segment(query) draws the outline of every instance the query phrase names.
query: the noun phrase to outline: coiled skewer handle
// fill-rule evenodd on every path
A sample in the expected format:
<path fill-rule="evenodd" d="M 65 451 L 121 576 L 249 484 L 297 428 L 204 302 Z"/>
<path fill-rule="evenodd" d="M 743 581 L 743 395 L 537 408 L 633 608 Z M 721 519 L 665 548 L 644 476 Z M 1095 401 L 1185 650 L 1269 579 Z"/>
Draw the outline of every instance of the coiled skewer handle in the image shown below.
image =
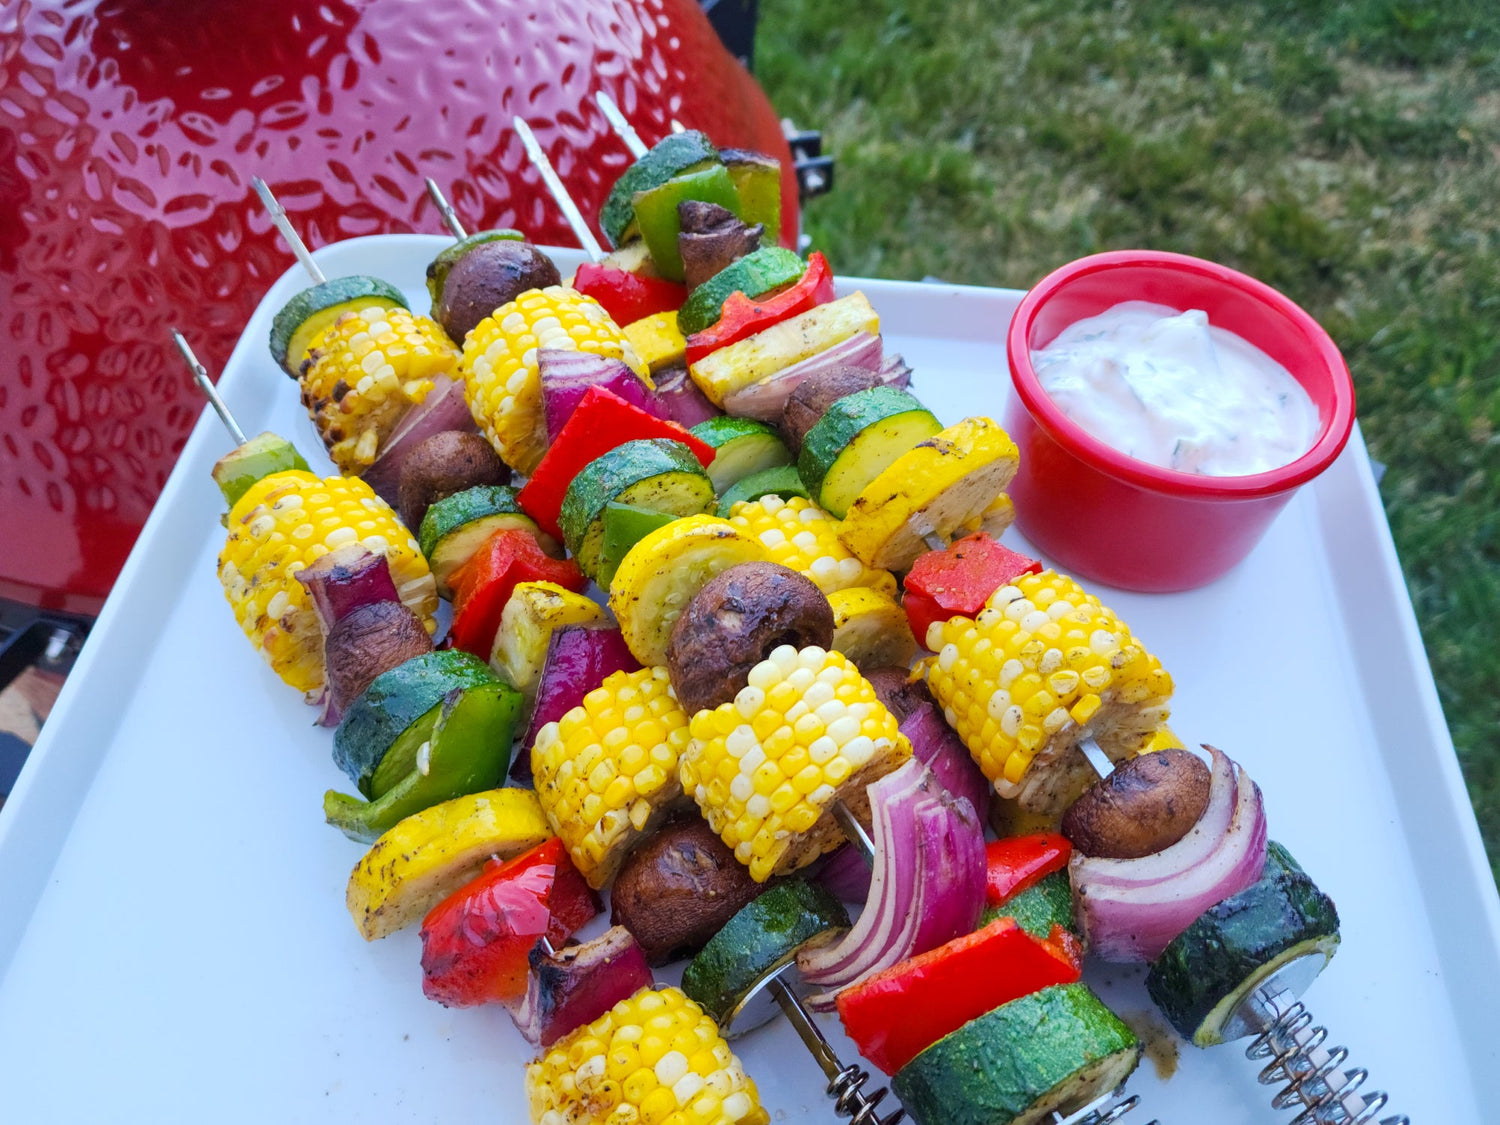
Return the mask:
<path fill-rule="evenodd" d="M 1052 1118 L 1052 1125 L 1113 1125 L 1121 1120 L 1139 1104 L 1139 1097 L 1132 1095 L 1115 1102 L 1116 1092 L 1107 1095 L 1065 1117 L 1055 1112 Z M 1161 1125 L 1158 1121 L 1153 1120 L 1146 1125 Z"/>
<path fill-rule="evenodd" d="M 890 1093 L 884 1086 L 867 1091 L 862 1088 L 869 1079 L 869 1073 L 856 1066 L 846 1066 L 841 1062 L 796 995 L 778 975 L 767 979 L 765 986 L 829 1080 L 827 1091 L 834 1100 L 835 1112 L 851 1119 L 851 1125 L 898 1125 L 905 1117 L 905 1110 L 898 1108 L 882 1117 L 878 1112 L 879 1103 Z"/>
<path fill-rule="evenodd" d="M 1349 1052 L 1343 1047 L 1323 1048 L 1328 1033 L 1323 1026 L 1315 1026 L 1311 1012 L 1289 992 L 1261 987 L 1245 1003 L 1262 1030 L 1246 1049 L 1247 1058 L 1269 1061 L 1258 1076 L 1262 1085 L 1283 1087 L 1271 1100 L 1278 1110 L 1300 1104 L 1305 1107 L 1290 1125 L 1374 1125 L 1388 1098 L 1383 1091 L 1360 1092 L 1359 1087 L 1368 1079 L 1368 1072 L 1361 1068 L 1343 1069 Z M 1406 1115 L 1392 1115 L 1379 1120 L 1377 1125 L 1410 1125 Z"/>

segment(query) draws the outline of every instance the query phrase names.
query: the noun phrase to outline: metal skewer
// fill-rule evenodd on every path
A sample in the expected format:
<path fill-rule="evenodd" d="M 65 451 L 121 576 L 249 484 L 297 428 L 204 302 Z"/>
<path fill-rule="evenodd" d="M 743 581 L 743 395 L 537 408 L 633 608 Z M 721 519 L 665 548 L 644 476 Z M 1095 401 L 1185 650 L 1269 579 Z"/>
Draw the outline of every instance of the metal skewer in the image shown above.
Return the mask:
<path fill-rule="evenodd" d="M 1255 1036 L 1246 1050 L 1247 1058 L 1269 1061 L 1257 1077 L 1263 1085 L 1284 1087 L 1272 1097 L 1272 1108 L 1305 1107 L 1291 1125 L 1377 1125 L 1377 1116 L 1389 1100 L 1383 1091 L 1358 1092 L 1369 1075 L 1363 1068 L 1343 1069 L 1349 1053 L 1344 1047 L 1323 1048 L 1328 1033 L 1298 998 L 1317 976 L 1327 960 L 1320 954 L 1310 954 L 1285 964 L 1241 1002 L 1223 1027 L 1224 1042 Z M 1076 744 L 1102 779 L 1108 778 L 1116 767 L 1093 737 L 1085 737 Z M 1410 1125 L 1406 1115 L 1393 1115 L 1378 1120 L 1378 1125 Z"/>
<path fill-rule="evenodd" d="M 173 329 L 171 333 L 172 339 L 193 373 L 194 381 L 208 399 L 213 408 L 238 445 L 244 445 L 248 439 L 208 376 L 206 369 L 196 356 L 180 331 Z"/>
<path fill-rule="evenodd" d="M 467 237 L 467 233 L 451 205 L 435 181 L 427 176 L 424 180 L 428 196 L 436 207 L 444 224 L 455 239 L 461 240 Z"/>
<path fill-rule="evenodd" d="M 252 185 L 276 228 L 315 284 L 324 284 L 327 279 L 322 270 L 314 260 L 309 250 L 289 220 L 284 209 L 264 180 L 259 177 L 252 177 Z"/>
<path fill-rule="evenodd" d="M 537 169 L 553 198 L 564 214 L 575 236 L 584 250 L 597 262 L 604 257 L 605 253 L 590 229 L 582 214 L 572 200 L 525 120 L 518 116 L 513 119 L 513 126 L 520 137 L 528 157 Z"/>
<path fill-rule="evenodd" d="M 596 101 L 613 130 L 630 151 L 637 160 L 646 154 L 648 148 L 614 101 L 602 90 L 595 94 Z"/>

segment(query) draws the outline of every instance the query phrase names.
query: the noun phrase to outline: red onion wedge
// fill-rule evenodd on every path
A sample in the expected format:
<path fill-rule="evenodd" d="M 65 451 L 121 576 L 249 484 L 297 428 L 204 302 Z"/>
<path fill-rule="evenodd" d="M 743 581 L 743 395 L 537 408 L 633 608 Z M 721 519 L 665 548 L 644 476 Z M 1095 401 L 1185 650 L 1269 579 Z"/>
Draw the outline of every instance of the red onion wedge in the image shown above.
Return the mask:
<path fill-rule="evenodd" d="M 879 373 L 883 360 L 883 346 L 880 336 L 865 332 L 858 332 L 842 342 L 728 395 L 724 403 L 725 412 L 731 415 L 752 418 L 772 423 L 779 423 L 788 397 L 801 382 L 815 373 L 835 367 L 852 367 Z"/>
<path fill-rule="evenodd" d="M 380 496 L 393 507 L 397 507 L 400 471 L 406 455 L 429 436 L 446 431 L 475 432 L 477 428 L 466 401 L 462 381 L 440 376 L 434 380 L 434 386 L 423 401 L 405 414 L 379 452 L 376 461 L 361 477 Z"/>
<path fill-rule="evenodd" d="M 548 439 L 554 441 L 588 389 L 596 384 L 602 386 L 626 401 L 658 417 L 665 417 L 665 413 L 652 390 L 621 360 L 572 349 L 546 347 L 538 352 L 538 368 Z"/>
<path fill-rule="evenodd" d="M 622 926 L 613 927 L 597 938 L 547 954 L 540 942 L 529 954 L 530 967 L 527 992 L 521 999 L 506 1005 L 519 1031 L 532 1046 L 547 1047 L 570 1032 L 598 1018 L 617 1004 L 653 982 L 652 972 L 636 939 Z"/>
<path fill-rule="evenodd" d="M 1112 962 L 1151 962 L 1204 911 L 1252 885 L 1260 876 L 1266 858 L 1267 827 L 1260 790 L 1243 769 L 1214 747 L 1205 746 L 1213 758 L 1209 806 L 1192 830 L 1175 844 L 1155 854 L 1135 859 L 1106 859 L 1074 853 L 1069 869 L 1077 917 L 1090 952 Z"/>
<path fill-rule="evenodd" d="M 920 760 L 914 759 L 869 787 L 875 855 L 869 898 L 855 926 L 837 943 L 809 948 L 799 956 L 799 968 L 808 983 L 822 990 L 807 1000 L 817 1010 L 833 1010 L 837 992 L 907 958 L 936 947 L 975 928 L 983 908 L 986 869 L 983 830 L 968 800 L 951 796 Z"/>
<path fill-rule="evenodd" d="M 848 902 L 868 902 L 872 876 L 872 869 L 853 845 L 846 845 L 831 854 L 817 877 L 819 882 L 839 899 Z"/>
<path fill-rule="evenodd" d="M 674 367 L 660 372 L 655 376 L 656 394 L 665 418 L 688 428 L 714 417 L 720 416 L 720 412 L 690 377 L 685 367 Z"/>
<path fill-rule="evenodd" d="M 907 388 L 910 383 L 912 372 L 900 354 L 893 354 L 885 357 L 879 368 L 877 373 L 883 384 L 902 389 Z"/>
<path fill-rule="evenodd" d="M 565 625 L 557 628 L 550 637 L 538 685 L 536 699 L 527 732 L 511 765 L 510 776 L 520 783 L 529 784 L 531 779 L 530 750 L 541 728 L 549 722 L 559 721 L 569 710 L 581 705 L 585 696 L 600 686 L 605 678 L 617 671 L 633 671 L 641 667 L 626 645 L 619 629 L 601 626 Z"/>
<path fill-rule="evenodd" d="M 986 820 L 992 790 L 959 736 L 948 724 L 933 703 L 923 703 L 913 709 L 900 724 L 900 731 L 912 744 L 914 756 L 923 761 L 951 795 L 968 799 L 981 823 Z"/>
<path fill-rule="evenodd" d="M 296 577 L 309 594 L 324 637 L 325 682 L 322 691 L 308 701 L 322 706 L 318 725 L 337 727 L 344 709 L 374 677 L 421 651 L 431 651 L 431 642 L 419 620 L 402 605 L 385 556 L 356 543 L 336 549 L 297 572 Z M 352 615 L 381 606 L 388 611 L 359 622 L 349 621 Z"/>

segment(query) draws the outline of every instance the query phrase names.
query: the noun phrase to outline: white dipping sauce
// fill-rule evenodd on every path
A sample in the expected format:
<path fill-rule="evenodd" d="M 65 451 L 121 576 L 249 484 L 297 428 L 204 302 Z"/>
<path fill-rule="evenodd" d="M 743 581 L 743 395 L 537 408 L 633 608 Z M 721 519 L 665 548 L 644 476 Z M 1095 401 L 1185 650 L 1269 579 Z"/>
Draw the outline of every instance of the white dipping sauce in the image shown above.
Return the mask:
<path fill-rule="evenodd" d="M 1135 459 L 1173 470 L 1215 476 L 1250 475 L 1289 464 L 1311 448 L 1319 426 L 1318 412 L 1307 393 L 1282 365 L 1235 334 L 1209 324 L 1205 311 L 1182 311 L 1143 301 L 1128 301 L 1068 326 L 1056 339 L 1030 356 L 1041 386 L 1066 415 L 1093 436 Z"/>

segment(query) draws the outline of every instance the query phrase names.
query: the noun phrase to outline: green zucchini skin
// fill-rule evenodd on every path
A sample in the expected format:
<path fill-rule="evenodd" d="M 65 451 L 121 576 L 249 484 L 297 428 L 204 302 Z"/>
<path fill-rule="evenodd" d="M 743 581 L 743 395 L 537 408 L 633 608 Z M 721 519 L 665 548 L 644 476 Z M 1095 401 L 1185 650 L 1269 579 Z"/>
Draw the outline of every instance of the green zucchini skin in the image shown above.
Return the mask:
<path fill-rule="evenodd" d="M 372 276 L 349 276 L 329 280 L 300 291 L 275 314 L 269 336 L 270 351 L 279 366 L 295 379 L 298 375 L 297 364 L 289 354 L 291 342 L 306 321 L 318 313 L 352 301 L 373 298 L 403 308 L 409 307 L 402 292 L 388 282 Z"/>
<path fill-rule="evenodd" d="M 745 477 L 729 487 L 720 498 L 716 514 L 722 518 L 729 518 L 732 514 L 734 506 L 741 501 L 754 501 L 772 493 L 786 499 L 797 497 L 810 499 L 807 489 L 794 465 L 788 464 L 762 470 Z"/>
<path fill-rule="evenodd" d="M 500 682 L 488 665 L 470 654 L 457 650 L 441 650 L 417 656 L 376 677 L 345 713 L 334 735 L 333 756 L 335 763 L 361 790 L 365 790 L 384 756 L 407 728 L 439 704 L 450 690 Z"/>
<path fill-rule="evenodd" d="M 1030 887 L 997 906 L 986 906 L 981 924 L 986 925 L 1000 917 L 1012 917 L 1022 929 L 1036 937 L 1044 939 L 1050 935 L 1054 924 L 1077 935 L 1073 913 L 1072 890 L 1067 872 L 1065 868 L 1046 876 Z"/>
<path fill-rule="evenodd" d="M 1330 960 L 1339 942 L 1339 921 L 1333 901 L 1317 887 L 1283 846 L 1273 841 L 1268 844 L 1266 865 L 1256 884 L 1209 909 L 1178 936 L 1152 965 L 1146 977 L 1147 991 L 1175 1029 L 1202 1048 L 1222 1042 L 1221 1030 L 1241 1000 L 1280 965 L 1304 954 L 1319 953 Z"/>
<path fill-rule="evenodd" d="M 1082 983 L 1049 987 L 1007 1003 L 975 1019 L 932 1045 L 896 1073 L 891 1086 L 916 1125 L 1031 1125 L 1047 1120 L 1054 1109 L 1070 1112 L 1116 1088 L 1139 1062 L 1140 1046 L 1135 1034 Z"/>
<path fill-rule="evenodd" d="M 850 922 L 844 905 L 821 885 L 801 880 L 790 880 L 769 889 L 735 914 L 689 963 L 682 976 L 682 990 L 722 1024 L 754 985 L 770 971 L 790 961 L 807 941 L 831 930 L 848 928 Z"/>
<path fill-rule="evenodd" d="M 705 421 L 693 427 L 690 432 L 714 448 L 717 455 L 706 471 L 718 494 L 722 496 L 727 490 L 744 478 L 767 469 L 791 464 L 791 454 L 775 429 L 765 423 L 750 419 L 726 416 L 720 416 Z"/>
<path fill-rule="evenodd" d="M 718 151 L 705 134 L 694 129 L 667 135 L 626 170 L 611 190 L 600 212 L 600 223 L 613 248 L 620 247 L 634 218 L 633 199 L 636 193 L 650 190 L 681 174 L 707 162 L 718 160 Z"/>
<path fill-rule="evenodd" d="M 628 441 L 588 463 L 575 477 L 565 493 L 558 520 L 567 545 L 584 573 L 596 578 L 602 554 L 604 532 L 603 519 L 606 506 L 613 501 L 681 517 L 710 511 L 716 501 L 712 483 L 692 450 L 683 443 L 661 438 Z"/>
<path fill-rule="evenodd" d="M 481 485 L 461 491 L 436 502 L 429 507 L 418 532 L 419 547 L 431 566 L 440 596 L 451 598 L 453 594 L 450 581 L 455 571 L 472 557 L 488 537 L 497 531 L 514 528 L 529 532 L 548 553 L 555 551 L 556 545 L 519 506 L 516 489 L 503 485 Z"/>
<path fill-rule="evenodd" d="M 679 330 L 687 337 L 720 321 L 724 302 L 737 290 L 752 299 L 798 281 L 806 270 L 806 263 L 794 252 L 778 246 L 769 246 L 758 249 L 733 262 L 695 288 L 679 310 L 677 315 Z"/>
<path fill-rule="evenodd" d="M 864 487 L 895 460 L 941 430 L 941 424 L 914 396 L 896 388 L 879 386 L 845 396 L 832 403 L 804 437 L 797 468 L 810 493 L 823 508 L 840 519 Z"/>

